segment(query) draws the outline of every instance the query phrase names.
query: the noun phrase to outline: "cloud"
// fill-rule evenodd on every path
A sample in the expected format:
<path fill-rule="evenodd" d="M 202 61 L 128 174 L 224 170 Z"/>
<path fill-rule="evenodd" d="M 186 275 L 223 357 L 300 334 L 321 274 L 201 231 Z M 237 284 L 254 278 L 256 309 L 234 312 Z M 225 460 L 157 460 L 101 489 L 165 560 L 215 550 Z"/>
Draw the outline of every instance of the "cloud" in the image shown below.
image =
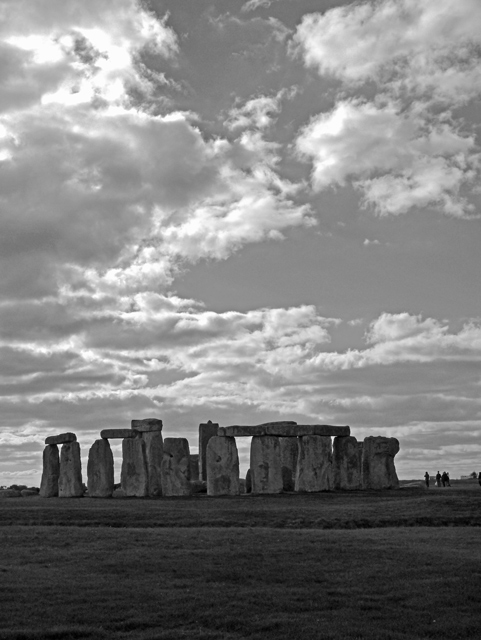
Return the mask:
<path fill-rule="evenodd" d="M 333 185 L 345 185 L 349 179 L 362 191 L 364 205 L 370 205 L 378 215 L 398 215 L 413 209 L 434 207 L 448 215 L 464 218 L 475 217 L 475 184 L 479 177 L 479 150 L 474 132 L 453 110 L 481 94 L 480 44 L 481 6 L 473 0 L 430 0 L 420 3 L 409 0 L 383 0 L 379 2 L 356 3 L 304 16 L 291 43 L 291 49 L 302 56 L 306 65 L 317 69 L 320 74 L 334 76 L 341 81 L 336 104 L 331 110 L 317 115 L 300 132 L 297 142 L 298 151 L 313 162 L 312 182 L 314 189 L 321 190 Z"/>
<path fill-rule="evenodd" d="M 474 135 L 462 134 L 450 121 L 440 122 L 435 119 L 429 120 L 414 109 L 405 111 L 396 103 L 390 101 L 383 105 L 352 99 L 339 101 L 331 111 L 317 115 L 301 130 L 296 143 L 298 152 L 313 161 L 312 184 L 318 191 L 334 185 L 345 185 L 348 178 L 358 178 L 354 184 L 364 192 L 365 202 L 373 204 L 380 215 L 404 213 L 414 206 L 436 205 L 446 213 L 458 216 L 468 215 L 472 208 L 460 195 L 461 186 L 473 183 L 477 176 L 479 157 L 474 151 L 475 145 Z"/>
<path fill-rule="evenodd" d="M 261 8 L 269 8 L 272 3 L 279 0 L 248 0 L 242 7 L 240 11 L 245 12 L 253 11 L 260 7 Z"/>
<path fill-rule="evenodd" d="M 425 93 L 434 91 L 437 96 L 461 102 L 478 93 L 480 88 L 479 52 L 481 19 L 481 7 L 476 0 L 427 0 L 422 3 L 411 0 L 383 0 L 379 2 L 354 3 L 325 12 L 304 15 L 294 40 L 307 65 L 316 67 L 321 74 L 330 73 L 347 82 L 359 83 L 369 80 L 398 83 L 397 87 Z"/>

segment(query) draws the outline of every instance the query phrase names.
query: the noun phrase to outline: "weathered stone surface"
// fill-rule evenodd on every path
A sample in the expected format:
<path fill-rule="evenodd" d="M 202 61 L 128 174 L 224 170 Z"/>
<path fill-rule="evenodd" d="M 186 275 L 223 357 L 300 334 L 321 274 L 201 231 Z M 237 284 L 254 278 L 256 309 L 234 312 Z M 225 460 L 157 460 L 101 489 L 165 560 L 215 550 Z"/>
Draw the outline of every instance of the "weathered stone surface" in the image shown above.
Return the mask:
<path fill-rule="evenodd" d="M 252 494 L 272 494 L 281 493 L 283 489 L 282 468 L 281 462 L 279 438 L 275 436 L 256 436 L 252 438 L 250 454 L 250 465 L 252 488 Z"/>
<path fill-rule="evenodd" d="M 5 498 L 14 498 L 21 497 L 21 492 L 16 490 L 10 489 L 3 489 L 1 490 L 0 491 L 0 499 Z"/>
<path fill-rule="evenodd" d="M 252 476 L 250 468 L 249 468 L 246 473 L 245 483 L 246 487 L 245 493 L 252 493 Z"/>
<path fill-rule="evenodd" d="M 294 491 L 295 487 L 295 478 L 297 466 L 298 450 L 298 439 L 291 437 L 279 437 L 281 464 L 281 468 L 284 491 Z"/>
<path fill-rule="evenodd" d="M 162 464 L 162 492 L 164 496 L 184 496 L 191 495 L 190 470 L 190 451 L 187 439 L 183 438 L 166 438 L 164 441 L 164 452 Z"/>
<path fill-rule="evenodd" d="M 164 453 L 162 432 L 159 430 L 155 431 L 145 431 L 141 434 L 146 446 L 146 460 L 147 458 L 149 496 L 156 497 L 162 495 L 162 471 L 163 451 Z"/>
<path fill-rule="evenodd" d="M 137 497 L 144 497 L 148 495 L 148 473 L 145 441 L 141 438 L 125 438 L 122 442 L 121 487 L 126 496 Z"/>
<path fill-rule="evenodd" d="M 115 439 L 134 438 L 139 435 L 139 431 L 134 431 L 130 429 L 124 429 L 120 428 L 116 429 L 105 429 L 100 432 L 101 439 Z"/>
<path fill-rule="evenodd" d="M 206 461 L 206 456 L 207 444 L 211 437 L 217 436 L 219 427 L 218 423 L 212 423 L 210 420 L 206 423 L 201 423 L 199 426 L 199 479 L 205 481 L 207 480 Z"/>
<path fill-rule="evenodd" d="M 207 471 L 207 494 L 211 496 L 222 495 L 239 495 L 239 461 L 237 448 L 235 438 L 214 436 L 209 440 L 206 453 Z"/>
<path fill-rule="evenodd" d="M 381 436 L 375 437 L 371 436 L 364 439 L 362 459 L 362 489 L 393 489 L 399 487 L 399 482 L 395 468 L 394 461 L 394 456 L 399 452 L 399 441 L 395 438 L 390 438 Z"/>
<path fill-rule="evenodd" d="M 135 419 L 131 421 L 131 429 L 141 432 L 153 432 L 162 431 L 163 425 L 162 420 L 154 418 L 148 418 L 144 419 Z"/>
<path fill-rule="evenodd" d="M 59 486 L 59 497 L 64 498 L 83 497 L 83 492 L 80 451 L 80 446 L 78 442 L 71 442 L 62 445 L 60 452 L 60 470 L 58 488 Z"/>
<path fill-rule="evenodd" d="M 47 437 L 45 440 L 45 445 L 59 445 L 77 441 L 76 434 L 69 432 L 61 434 Z"/>
<path fill-rule="evenodd" d="M 58 485 L 60 470 L 60 462 L 58 446 L 56 445 L 48 445 L 44 448 L 43 455 L 43 469 L 40 490 L 40 496 L 45 498 L 56 497 L 58 496 Z"/>
<path fill-rule="evenodd" d="M 346 436 L 350 435 L 350 426 L 314 425 L 299 425 L 288 423 L 266 423 L 265 425 L 249 426 L 232 426 L 219 428 L 218 432 L 218 436 L 249 437 L 271 435 L 279 437 L 299 437 L 307 435 L 332 436 Z"/>
<path fill-rule="evenodd" d="M 295 490 L 302 492 L 310 492 L 329 491 L 332 486 L 332 445 L 330 436 L 310 435 L 299 438 L 299 451 L 296 474 Z"/>
<path fill-rule="evenodd" d="M 190 457 L 190 470 L 191 482 L 194 482 L 199 480 L 199 454 L 191 454 Z"/>
<path fill-rule="evenodd" d="M 333 459 L 332 470 L 333 488 L 337 490 L 357 490 L 361 489 L 361 469 L 358 443 L 356 438 L 352 436 L 340 436 L 333 439 Z"/>
<path fill-rule="evenodd" d="M 39 497 L 39 491 L 35 489 L 22 489 L 20 492 L 22 497 Z"/>
<path fill-rule="evenodd" d="M 114 463 L 113 456 L 108 439 L 99 439 L 94 442 L 89 451 L 87 469 L 88 481 L 87 479 L 88 496 L 94 498 L 108 498 L 112 496 L 114 488 Z"/>
<path fill-rule="evenodd" d="M 122 498 L 127 497 L 126 493 L 122 489 L 121 487 L 117 487 L 119 488 L 115 488 L 112 495 L 113 498 Z"/>
<path fill-rule="evenodd" d="M 241 478 L 239 480 L 239 492 L 240 494 L 244 494 L 247 492 L 246 489 L 246 480 Z"/>

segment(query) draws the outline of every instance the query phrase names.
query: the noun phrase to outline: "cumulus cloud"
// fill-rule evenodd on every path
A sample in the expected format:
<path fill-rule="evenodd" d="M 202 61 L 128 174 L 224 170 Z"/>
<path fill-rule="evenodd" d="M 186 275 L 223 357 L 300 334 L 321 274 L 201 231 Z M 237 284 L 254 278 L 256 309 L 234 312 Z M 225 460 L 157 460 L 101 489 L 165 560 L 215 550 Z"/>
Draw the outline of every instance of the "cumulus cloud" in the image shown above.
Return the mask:
<path fill-rule="evenodd" d="M 479 153 L 473 131 L 468 130 L 464 121 L 453 117 L 453 108 L 469 101 L 481 92 L 481 67 L 479 58 L 481 6 L 473 0 L 447 0 L 423 2 L 384 0 L 337 7 L 326 12 L 305 15 L 293 39 L 307 66 L 315 67 L 322 74 L 335 75 L 343 84 L 339 99 L 332 110 L 317 115 L 301 130 L 297 143 L 297 150 L 313 161 L 312 181 L 315 189 L 320 190 L 332 185 L 343 185 L 350 179 L 362 191 L 365 204 L 370 205 L 381 215 L 405 213 L 411 209 L 433 206 L 449 215 L 468 218 L 474 215 L 474 206 L 468 196 L 474 194 L 473 186 L 479 176 Z M 369 94 L 377 93 L 372 101 L 368 101 L 361 85 L 370 81 Z M 353 92 L 355 97 L 345 99 L 346 92 Z"/>

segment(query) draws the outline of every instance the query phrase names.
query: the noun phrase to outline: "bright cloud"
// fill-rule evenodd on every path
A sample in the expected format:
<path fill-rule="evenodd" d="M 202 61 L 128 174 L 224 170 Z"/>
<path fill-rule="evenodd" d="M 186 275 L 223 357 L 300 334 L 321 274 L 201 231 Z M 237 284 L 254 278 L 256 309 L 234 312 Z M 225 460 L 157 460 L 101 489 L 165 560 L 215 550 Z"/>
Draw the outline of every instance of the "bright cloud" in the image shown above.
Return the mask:
<path fill-rule="evenodd" d="M 473 0 L 448 0 L 423 2 L 383 0 L 334 8 L 322 14 L 305 15 L 293 39 L 308 66 L 315 66 L 321 74 L 334 75 L 344 83 L 343 90 L 358 93 L 357 97 L 339 99 L 332 110 L 315 116 L 302 130 L 297 141 L 298 150 L 313 161 L 312 181 L 315 189 L 321 190 L 331 185 L 343 185 L 351 178 L 364 194 L 364 203 L 372 205 L 380 215 L 404 213 L 413 208 L 436 207 L 448 215 L 468 218 L 473 216 L 474 206 L 468 196 L 474 194 L 473 186 L 479 176 L 479 153 L 473 132 L 466 129 L 464 120 L 453 118 L 453 109 L 481 93 L 481 67 L 478 50 L 480 44 L 481 6 Z M 377 89 L 377 95 L 371 103 L 362 95 L 362 83 L 372 81 Z"/>

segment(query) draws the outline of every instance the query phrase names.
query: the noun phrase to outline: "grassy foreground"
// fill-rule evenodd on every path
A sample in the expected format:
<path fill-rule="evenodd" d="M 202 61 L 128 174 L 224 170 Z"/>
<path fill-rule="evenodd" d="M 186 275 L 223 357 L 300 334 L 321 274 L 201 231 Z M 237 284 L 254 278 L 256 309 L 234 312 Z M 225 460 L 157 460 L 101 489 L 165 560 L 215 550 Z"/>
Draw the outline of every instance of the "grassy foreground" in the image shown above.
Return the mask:
<path fill-rule="evenodd" d="M 374 640 L 432 638 L 437 640 L 481 637 L 481 529 L 479 525 L 481 493 L 468 488 L 442 491 L 404 490 L 393 492 L 347 493 L 211 499 L 206 497 L 148 500 L 74 500 L 10 499 L 0 502 L 0 614 L 0 638 L 21 640 L 71 639 L 200 639 L 204 640 L 279 639 Z M 446 526 L 432 526 L 439 520 Z"/>

